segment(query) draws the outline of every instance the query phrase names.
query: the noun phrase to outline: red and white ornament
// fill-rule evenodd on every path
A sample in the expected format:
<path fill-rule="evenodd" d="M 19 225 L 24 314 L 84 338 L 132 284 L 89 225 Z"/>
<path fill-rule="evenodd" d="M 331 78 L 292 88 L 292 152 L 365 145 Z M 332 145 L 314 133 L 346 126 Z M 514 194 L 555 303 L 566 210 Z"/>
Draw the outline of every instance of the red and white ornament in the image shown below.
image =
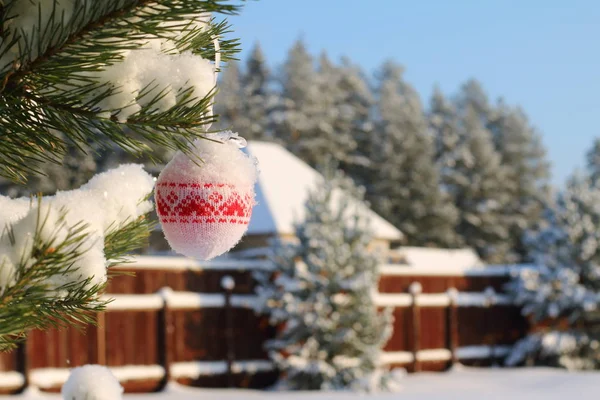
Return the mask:
<path fill-rule="evenodd" d="M 247 229 L 255 201 L 254 185 L 256 181 L 257 173 L 255 160 L 241 151 L 245 140 L 228 131 L 210 135 L 214 141 L 199 139 L 194 142 L 193 154 L 199 159 L 194 161 L 181 152 L 177 152 L 158 177 L 155 188 L 156 210 L 166 238 L 173 250 L 187 256 L 208 260 L 224 253 L 237 244 Z"/>

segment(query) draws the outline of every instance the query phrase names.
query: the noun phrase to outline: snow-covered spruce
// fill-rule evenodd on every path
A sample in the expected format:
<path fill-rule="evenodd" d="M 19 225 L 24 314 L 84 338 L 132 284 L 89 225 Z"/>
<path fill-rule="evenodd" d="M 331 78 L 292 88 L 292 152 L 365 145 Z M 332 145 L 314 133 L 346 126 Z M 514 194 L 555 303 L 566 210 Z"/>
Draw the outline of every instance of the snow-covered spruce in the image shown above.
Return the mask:
<path fill-rule="evenodd" d="M 552 331 L 548 332 L 541 332 L 532 334 L 517 343 L 512 350 L 505 362 L 508 366 L 523 365 L 543 365 L 558 366 L 570 370 L 596 370 L 600 368 L 600 361 L 597 356 L 600 343 L 597 339 L 592 339 L 588 334 L 578 331 Z"/>
<path fill-rule="evenodd" d="M 536 267 L 520 271 L 507 286 L 508 291 L 522 308 L 523 313 L 535 322 L 544 320 L 549 322 L 553 331 L 537 333 L 518 343 L 509 361 L 514 364 L 527 361 L 549 364 L 576 369 L 600 369 L 600 315 L 599 311 L 600 297 L 600 232 L 597 225 L 600 220 L 600 189 L 592 178 L 580 175 L 573 177 L 554 205 L 546 211 L 536 230 L 528 233 L 525 241 L 530 251 L 530 260 Z M 570 346 L 553 344 L 564 344 L 567 339 Z M 568 332 L 561 332 L 566 325 Z"/>
<path fill-rule="evenodd" d="M 373 205 L 374 210 L 393 224 L 405 234 L 408 245 L 423 246 L 457 247 L 461 244 L 456 232 L 458 213 L 449 195 L 441 190 L 440 175 L 434 162 L 434 144 L 428 131 L 426 122 L 418 94 L 403 78 L 403 68 L 395 63 L 388 62 L 382 68 L 377 109 L 379 116 L 375 132 L 369 135 L 372 152 L 369 157 L 371 161 L 371 175 L 365 183 L 368 189 L 367 198 Z"/>
<path fill-rule="evenodd" d="M 49 289 L 53 290 L 70 283 L 76 283 L 90 278 L 89 286 L 106 282 L 107 261 L 104 256 L 104 238 L 107 233 L 149 212 L 152 207 L 151 202 L 145 199 L 152 190 L 154 183 L 153 178 L 143 170 L 141 165 L 129 164 L 97 175 L 79 189 L 59 192 L 54 196 L 42 197 L 41 202 L 25 198 L 13 199 L 0 195 L 0 225 L 2 229 L 0 239 L 0 289 L 14 283 L 16 269 L 20 266 L 27 267 L 35 262 L 34 246 L 36 241 L 47 244 L 64 254 L 70 254 L 77 252 L 69 272 L 51 277 L 46 283 Z M 76 248 L 63 243 L 80 224 L 85 224 L 84 232 L 88 235 L 84 245 Z"/>
<path fill-rule="evenodd" d="M 259 303 L 259 311 L 269 315 L 271 323 L 279 327 L 276 338 L 267 342 L 266 348 L 282 374 L 278 387 L 282 389 L 307 390 L 366 390 L 371 391 L 391 389 L 391 374 L 379 369 L 378 362 L 380 353 L 391 332 L 391 316 L 390 312 L 378 313 L 372 296 L 376 286 L 378 258 L 367 250 L 371 238 L 365 221 L 357 216 L 348 195 L 359 195 L 358 190 L 352 190 L 350 182 L 337 176 L 335 180 L 327 180 L 310 192 L 306 205 L 306 219 L 296 226 L 297 242 L 279 242 L 273 258 L 276 269 L 274 279 L 268 273 L 257 273 Z M 340 185 L 347 191 L 341 192 Z"/>
<path fill-rule="evenodd" d="M 61 393 L 64 400 L 119 400 L 123 398 L 123 388 L 117 379 L 107 367 L 96 365 L 85 365 L 85 366 L 74 368 L 71 373 L 68 379 L 63 386 Z"/>

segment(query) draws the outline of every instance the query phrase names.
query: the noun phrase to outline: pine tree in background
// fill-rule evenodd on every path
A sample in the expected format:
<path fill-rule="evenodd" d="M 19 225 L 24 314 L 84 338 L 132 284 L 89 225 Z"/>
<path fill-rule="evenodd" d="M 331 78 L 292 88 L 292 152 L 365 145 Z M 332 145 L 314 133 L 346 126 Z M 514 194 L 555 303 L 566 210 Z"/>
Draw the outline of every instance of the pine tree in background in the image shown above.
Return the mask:
<path fill-rule="evenodd" d="M 378 367 L 379 355 L 391 332 L 391 316 L 390 312 L 378 313 L 372 297 L 378 281 L 378 257 L 367 250 L 371 239 L 366 222 L 357 213 L 356 207 L 362 196 L 350 181 L 329 171 L 325 181 L 310 191 L 306 204 L 304 221 L 296 226 L 297 243 L 278 243 L 273 261 L 276 267 L 274 280 L 267 274 L 258 274 L 258 293 L 263 312 L 269 313 L 271 322 L 280 327 L 278 335 L 266 345 L 270 355 L 282 374 L 280 387 L 297 390 L 345 390 L 350 389 L 379 390 L 392 388 L 392 376 Z"/>
<path fill-rule="evenodd" d="M 273 137 L 270 131 L 269 133 L 270 125 L 268 119 L 270 111 L 275 105 L 277 101 L 270 88 L 271 79 L 271 75 L 266 63 L 265 57 L 259 44 L 256 43 L 246 63 L 246 70 L 244 75 L 242 97 L 247 105 L 243 113 L 244 119 L 238 128 L 235 124 L 236 131 L 247 132 L 246 139 L 269 139 Z"/>
<path fill-rule="evenodd" d="M 196 139 L 205 137 L 207 129 L 216 118 L 212 112 L 217 42 L 221 59 L 227 62 L 237 51 L 237 41 L 222 38 L 229 26 L 211 18 L 210 13 L 233 13 L 240 7 L 222 0 L 79 0 L 75 1 L 7 0 L 0 7 L 0 176 L 20 184 L 33 183 L 30 176 L 48 174 L 56 181 L 49 185 L 40 179 L 36 190 L 52 190 L 83 181 L 86 171 L 94 168 L 90 155 L 96 160 L 97 153 L 119 151 L 133 156 L 157 159 L 164 150 L 179 150 L 191 155 L 190 144 Z M 108 268 L 123 261 L 130 252 L 143 244 L 152 224 L 145 217 L 152 207 L 148 199 L 155 182 L 139 165 L 125 165 L 94 177 L 79 189 L 37 199 L 0 197 L 0 348 L 10 348 L 28 329 L 93 321 L 93 311 L 101 310 L 106 303 L 99 297 L 106 284 Z M 66 174 L 57 177 L 47 163 L 82 163 L 78 172 L 71 166 Z M 83 149 L 91 149 L 87 155 L 77 156 Z"/>
<path fill-rule="evenodd" d="M 42 164 L 40 168 L 44 171 L 45 176 L 34 175 L 30 177 L 27 186 L 16 183 L 9 179 L 0 177 L 0 192 L 10 197 L 31 196 L 40 194 L 52 194 L 59 190 L 68 190 L 81 186 L 86 182 L 97 172 L 98 166 L 97 161 L 94 156 L 94 152 L 87 145 L 84 152 L 78 147 L 71 143 L 67 143 L 65 153 L 60 156 L 59 163 L 47 161 Z M 60 136 L 65 136 L 57 133 Z"/>
<path fill-rule="evenodd" d="M 408 245 L 453 247 L 456 240 L 454 233 L 457 214 L 449 198 L 441 191 L 439 174 L 435 165 L 433 141 L 427 131 L 427 126 L 418 95 L 402 78 L 403 68 L 392 63 L 386 63 L 383 68 L 379 93 L 378 111 L 380 120 L 376 132 L 372 135 L 373 145 L 371 184 L 367 186 L 368 197 L 375 211 L 394 224 L 406 235 Z"/>
<path fill-rule="evenodd" d="M 267 85 L 269 101 L 258 101 L 252 105 L 245 101 L 244 82 L 254 81 L 233 67 L 223 74 L 219 112 L 224 115 L 223 121 L 236 121 L 251 130 L 253 124 L 283 144 L 292 152 L 313 166 L 319 166 L 328 156 L 336 159 L 343 170 L 358 183 L 367 187 L 368 197 L 375 209 L 407 234 L 408 244 L 447 247 L 475 246 L 483 257 L 489 262 L 520 262 L 526 252 L 522 241 L 523 233 L 538 219 L 547 199 L 549 170 L 541 140 L 521 110 L 503 104 L 491 105 L 481 84 L 475 80 L 466 82 L 451 102 L 439 89 L 435 89 L 426 113 L 422 110 L 418 95 L 400 78 L 396 88 L 390 83 L 387 98 L 382 100 L 381 83 L 372 86 L 359 68 L 346 59 L 336 66 L 323 52 L 316 68 L 304 44 L 298 40 L 291 49 L 278 85 Z M 257 69 L 257 86 L 261 87 L 268 74 L 260 53 L 257 49 L 247 61 L 248 70 Z M 386 118 L 382 118 L 380 107 L 387 102 Z M 472 178 L 476 185 L 469 189 Z"/>
<path fill-rule="evenodd" d="M 439 169 L 443 186 L 445 186 L 445 182 L 455 165 L 455 151 L 460 142 L 461 138 L 459 130 L 459 116 L 453 104 L 448 101 L 437 85 L 430 100 L 429 110 L 427 115 L 429 127 L 435 146 L 435 161 Z"/>
<path fill-rule="evenodd" d="M 488 97 L 483 88 L 480 82 L 474 79 L 471 79 L 462 85 L 458 94 L 455 100 L 455 104 L 459 114 L 464 115 L 469 107 L 470 112 L 477 116 L 479 120 L 484 127 L 488 128 L 488 124 L 494 112 L 489 103 Z"/>
<path fill-rule="evenodd" d="M 320 57 L 317 71 L 314 67 L 312 58 L 308 53 L 303 43 L 299 41 L 292 47 L 283 69 L 281 107 L 273 116 L 276 136 L 287 144 L 290 151 L 314 167 L 323 165 L 329 157 L 346 164 L 351 163 L 356 147 L 351 124 L 353 112 L 344 105 L 345 92 L 341 88 L 341 73 L 339 68 L 333 64 L 325 53 Z"/>
<path fill-rule="evenodd" d="M 449 191 L 459 212 L 459 220 L 457 231 L 466 245 L 475 249 L 484 260 L 490 263 L 501 263 L 505 261 L 510 249 L 509 237 L 510 221 L 505 212 L 510 201 L 514 183 L 508 180 L 508 170 L 501 162 L 500 154 L 495 150 L 491 133 L 483 124 L 481 117 L 476 107 L 466 104 L 464 108 L 464 114 L 460 116 L 460 132 L 461 138 L 452 155 L 454 166 L 446 178 Z"/>
<path fill-rule="evenodd" d="M 235 131 L 244 132 L 244 137 L 249 140 L 256 140 L 271 139 L 269 116 L 271 110 L 276 104 L 276 97 L 270 90 L 271 76 L 262 51 L 259 44 L 256 44 L 246 62 L 246 69 L 241 72 L 237 63 L 230 63 L 225 69 L 220 82 L 215 111 L 220 116 L 218 126 L 224 129 L 231 129 Z"/>
<path fill-rule="evenodd" d="M 235 125 L 239 124 L 239 119 L 242 118 L 242 113 L 245 107 L 245 99 L 241 97 L 242 91 L 242 71 L 241 73 L 238 61 L 231 61 L 224 67 L 221 76 L 220 74 L 219 91 L 216 97 L 215 111 L 219 116 L 218 126 L 223 129 L 235 129 Z"/>
<path fill-rule="evenodd" d="M 600 188 L 587 176 L 579 174 L 574 176 L 554 204 L 545 211 L 544 217 L 535 228 L 526 235 L 526 243 L 530 252 L 529 257 L 536 267 L 520 270 L 507 286 L 508 293 L 512 295 L 515 302 L 523 307 L 522 312 L 535 323 L 543 321 L 546 328 L 528 336 L 516 345 L 507 362 L 512 365 L 524 363 L 560 366 L 569 369 L 600 369 L 600 232 L 598 228 L 600 221 Z"/>
<path fill-rule="evenodd" d="M 591 180 L 593 184 L 600 187 L 600 139 L 595 139 L 592 146 L 588 151 L 586 156 L 587 160 L 587 171 Z"/>
<path fill-rule="evenodd" d="M 279 84 L 281 88 L 281 98 L 272 114 L 275 137 L 282 142 L 287 144 L 288 149 L 298 156 L 307 156 L 308 152 L 303 149 L 300 140 L 300 135 L 313 129 L 314 122 L 310 117 L 310 113 L 314 107 L 308 101 L 317 97 L 317 80 L 312 58 L 302 41 L 297 41 L 290 50 L 279 77 Z M 301 158 L 308 162 L 310 158 Z"/>
<path fill-rule="evenodd" d="M 506 217 L 511 220 L 510 233 L 510 244 L 513 255 L 506 261 L 519 262 L 523 261 L 527 251 L 523 241 L 524 233 L 532 228 L 539 219 L 550 198 L 549 180 L 550 174 L 550 166 L 546 158 L 546 152 L 541 142 L 540 136 L 530 125 L 524 112 L 518 108 L 510 108 L 500 102 L 489 125 L 493 133 L 496 146 L 501 156 L 501 163 L 507 167 L 507 179 L 514 184 L 510 202 L 507 206 Z"/>
<path fill-rule="evenodd" d="M 348 132 L 352 138 L 354 148 L 345 160 L 340 160 L 340 168 L 361 185 L 367 184 L 368 179 L 367 175 L 372 155 L 370 151 L 370 136 L 373 132 L 374 126 L 372 119 L 372 110 L 374 103 L 374 99 L 366 77 L 361 69 L 357 66 L 352 64 L 349 59 L 343 58 L 341 64 L 338 68 L 339 78 L 338 85 L 340 94 L 336 105 L 338 122 L 334 125 L 338 131 Z"/>

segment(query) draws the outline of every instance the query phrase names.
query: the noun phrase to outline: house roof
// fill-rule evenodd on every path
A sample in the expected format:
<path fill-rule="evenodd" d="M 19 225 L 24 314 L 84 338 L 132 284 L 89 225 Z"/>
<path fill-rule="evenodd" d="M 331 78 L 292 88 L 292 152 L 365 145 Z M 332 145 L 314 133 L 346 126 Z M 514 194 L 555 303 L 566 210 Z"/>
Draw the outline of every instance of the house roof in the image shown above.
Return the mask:
<path fill-rule="evenodd" d="M 316 186 L 323 177 L 314 169 L 278 144 L 255 141 L 250 141 L 246 151 L 257 159 L 260 172 L 256 189 L 257 198 L 257 205 L 254 207 L 247 234 L 294 234 L 294 223 L 301 221 L 304 217 L 304 204 L 307 198 L 308 191 Z M 398 229 L 378 215 L 365 205 L 361 203 L 356 205 L 358 214 L 368 219 L 375 238 L 393 241 L 401 239 L 403 235 Z"/>
<path fill-rule="evenodd" d="M 400 247 L 390 251 L 389 256 L 393 260 L 409 267 L 430 269 L 431 268 L 438 268 L 442 270 L 460 269 L 476 267 L 481 267 L 485 265 L 474 250 L 470 248 L 452 249 L 445 249 L 418 247 Z"/>

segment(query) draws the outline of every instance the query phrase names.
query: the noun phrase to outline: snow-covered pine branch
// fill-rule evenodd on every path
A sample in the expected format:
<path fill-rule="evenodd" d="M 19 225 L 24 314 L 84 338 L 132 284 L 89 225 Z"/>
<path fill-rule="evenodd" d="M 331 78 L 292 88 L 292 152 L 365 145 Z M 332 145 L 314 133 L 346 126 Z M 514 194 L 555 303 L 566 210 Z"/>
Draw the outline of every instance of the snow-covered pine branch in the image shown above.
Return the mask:
<path fill-rule="evenodd" d="M 25 183 L 28 174 L 39 172 L 38 163 L 53 159 L 65 152 L 67 141 L 83 145 L 94 143 L 107 147 L 114 144 L 133 155 L 151 151 L 150 144 L 188 152 L 188 143 L 203 136 L 207 128 L 215 119 L 212 114 L 212 99 L 215 93 L 215 57 L 217 47 L 221 60 L 228 60 L 237 50 L 237 41 L 221 38 L 229 29 L 228 24 L 210 18 L 210 12 L 232 13 L 239 7 L 220 0 L 110 0 L 104 1 L 74 0 L 70 1 L 12 0 L 2 7 L 0 55 L 0 105 L 2 109 L 0 154 L 11 154 L 0 162 L 0 175 Z"/>
<path fill-rule="evenodd" d="M 537 268 L 521 270 L 507 286 L 508 291 L 522 308 L 522 312 L 535 323 L 543 321 L 549 328 L 533 334 L 518 343 L 508 361 L 513 364 L 529 361 L 542 364 L 551 364 L 571 369 L 597 369 L 600 365 L 600 233 L 597 228 L 600 217 L 600 188 L 591 173 L 587 175 L 575 175 L 553 205 L 548 208 L 535 230 L 528 232 L 524 241 L 528 246 L 530 260 Z"/>
<path fill-rule="evenodd" d="M 153 188 L 154 180 L 140 165 L 126 165 L 98 175 L 79 189 L 62 192 L 50 197 L 11 199 L 0 195 L 0 224 L 3 228 L 0 240 L 0 344 L 13 344 L 15 336 L 32 327 L 43 327 L 56 321 L 66 322 L 70 319 L 88 321 L 87 312 L 101 309 L 103 304 L 97 297 L 107 281 L 107 268 L 117 260 L 123 260 L 127 252 L 141 245 L 148 233 L 148 223 L 145 217 L 153 205 L 147 199 Z"/>
<path fill-rule="evenodd" d="M 212 112 L 218 59 L 228 61 L 237 51 L 237 41 L 224 38 L 229 28 L 226 22 L 213 19 L 213 13 L 232 14 L 240 7 L 234 3 L 223 0 L 8 0 L 0 4 L 0 175 L 22 185 L 32 174 L 44 175 L 44 167 L 48 162 L 59 164 L 67 153 L 88 151 L 92 157 L 116 149 L 152 160 L 157 151 L 180 150 L 189 155 L 192 141 L 204 137 L 215 117 Z M 78 190 L 61 192 L 39 199 L 0 197 L 0 315 L 0 344 L 9 346 L 28 329 L 58 323 L 88 322 L 104 304 L 97 297 L 107 280 L 107 268 L 141 245 L 152 224 L 143 216 L 152 208 L 149 200 L 154 180 L 138 166 L 126 165 L 95 177 Z"/>

